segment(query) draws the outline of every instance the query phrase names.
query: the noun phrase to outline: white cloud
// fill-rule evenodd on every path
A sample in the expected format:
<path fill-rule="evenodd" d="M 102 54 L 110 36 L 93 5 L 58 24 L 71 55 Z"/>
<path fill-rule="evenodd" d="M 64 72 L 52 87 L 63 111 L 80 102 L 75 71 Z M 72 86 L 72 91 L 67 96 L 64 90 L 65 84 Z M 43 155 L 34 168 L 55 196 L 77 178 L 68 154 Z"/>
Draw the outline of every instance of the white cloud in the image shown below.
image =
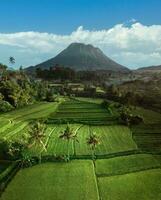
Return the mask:
<path fill-rule="evenodd" d="M 161 64 L 161 25 L 156 25 L 146 26 L 139 23 L 134 19 L 129 20 L 132 24 L 129 26 L 122 24 L 118 24 L 113 27 L 109 29 L 99 30 L 87 30 L 83 28 L 83 26 L 78 27 L 75 31 L 68 35 L 61 35 L 45 33 L 35 32 L 23 32 L 6 34 L 4 33 L 0 33 L 0 52 L 1 58 L 0 62 L 7 62 L 7 58 L 11 55 L 15 56 L 17 59 L 17 64 L 20 65 L 21 64 L 26 66 L 36 64 L 49 58 L 54 56 L 62 50 L 72 42 L 80 42 L 88 44 L 92 44 L 102 49 L 106 55 L 114 59 L 121 64 L 134 68 L 142 66 L 153 65 Z"/>

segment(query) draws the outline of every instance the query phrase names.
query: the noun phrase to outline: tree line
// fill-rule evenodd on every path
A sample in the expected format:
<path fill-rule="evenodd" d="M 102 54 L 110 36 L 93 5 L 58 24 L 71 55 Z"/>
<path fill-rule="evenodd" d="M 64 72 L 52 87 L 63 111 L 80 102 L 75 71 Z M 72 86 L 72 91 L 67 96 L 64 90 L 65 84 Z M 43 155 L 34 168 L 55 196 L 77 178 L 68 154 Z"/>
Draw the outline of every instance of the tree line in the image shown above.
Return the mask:
<path fill-rule="evenodd" d="M 57 64 L 53 67 L 48 68 L 50 69 L 45 69 L 37 68 L 36 71 L 36 77 L 45 80 L 60 80 L 60 82 L 63 81 L 67 80 L 72 81 L 94 81 L 98 82 L 103 80 L 103 78 L 99 72 L 97 71 L 76 71 L 73 69 L 68 67 L 64 67 Z"/>
<path fill-rule="evenodd" d="M 6 112 L 11 110 L 15 108 L 23 107 L 23 106 L 31 104 L 37 101 L 42 101 L 44 100 L 51 101 L 54 99 L 53 95 L 54 95 L 52 91 L 51 91 L 47 82 L 43 81 L 39 82 L 34 80 L 34 79 L 28 77 L 22 68 L 16 71 L 10 70 L 6 65 L 0 64 L 0 112 Z"/>

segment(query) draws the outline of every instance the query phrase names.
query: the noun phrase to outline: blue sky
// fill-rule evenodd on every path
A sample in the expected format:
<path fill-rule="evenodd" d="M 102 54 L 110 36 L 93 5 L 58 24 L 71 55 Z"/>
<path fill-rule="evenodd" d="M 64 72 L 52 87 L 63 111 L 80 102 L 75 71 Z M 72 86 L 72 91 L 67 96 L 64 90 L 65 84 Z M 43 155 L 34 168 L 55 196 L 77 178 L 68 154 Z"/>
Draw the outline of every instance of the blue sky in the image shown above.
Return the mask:
<path fill-rule="evenodd" d="M 0 0 L 0 28 L 1 32 L 9 32 L 30 31 L 49 32 L 61 34 L 65 34 L 69 33 L 81 25 L 88 29 L 100 29 L 109 28 L 116 24 L 125 22 L 133 18 L 146 25 L 159 24 L 161 23 L 161 0 Z"/>
<path fill-rule="evenodd" d="M 94 39 L 90 41 L 93 45 L 100 47 L 105 53 L 107 55 L 122 64 L 132 68 L 136 68 L 141 66 L 161 64 L 161 44 L 159 47 L 157 43 L 153 41 L 153 32 L 160 45 L 160 38 L 157 37 L 160 33 L 161 25 L 161 0 L 0 0 L 0 48 L 1 62 L 7 63 L 8 56 L 11 54 L 16 57 L 17 62 L 17 66 L 22 65 L 27 66 L 37 64 L 37 63 L 54 56 L 68 45 L 68 39 L 70 42 L 81 41 L 88 44 L 88 36 L 90 39 L 90 33 Z M 112 29 L 115 33 L 117 40 L 119 36 L 119 32 L 116 35 L 116 31 L 120 31 L 122 34 L 121 38 L 123 42 L 112 43 L 113 39 L 109 39 L 109 33 Z M 139 46 L 146 44 L 146 48 L 156 45 L 149 53 L 147 49 L 143 50 L 143 46 Z M 141 40 L 142 43 L 137 46 L 131 45 L 133 43 Z M 79 34 L 84 34 L 84 41 L 80 36 L 78 37 Z M 34 41 L 41 44 L 41 47 L 35 45 Z M 59 41 L 62 39 L 58 36 L 62 36 L 64 43 Z M 127 39 L 123 36 L 126 30 Z M 122 28 L 116 28 L 122 23 Z M 106 36 L 101 32 L 106 30 Z M 149 45 L 148 42 L 149 33 L 150 34 Z M 72 35 L 73 31 L 75 33 L 74 38 Z M 146 42 L 144 41 L 144 37 L 147 37 Z M 45 36 L 42 34 L 44 33 L 49 34 Z M 142 26 L 133 26 L 136 24 L 140 25 Z M 66 40 L 64 38 L 65 36 L 69 38 Z M 83 25 L 83 28 L 77 28 Z M 139 33 L 143 32 L 143 36 Z M 139 52 L 136 51 L 138 47 Z M 141 47 L 142 51 L 139 50 Z M 137 35 L 135 34 L 137 30 Z"/>

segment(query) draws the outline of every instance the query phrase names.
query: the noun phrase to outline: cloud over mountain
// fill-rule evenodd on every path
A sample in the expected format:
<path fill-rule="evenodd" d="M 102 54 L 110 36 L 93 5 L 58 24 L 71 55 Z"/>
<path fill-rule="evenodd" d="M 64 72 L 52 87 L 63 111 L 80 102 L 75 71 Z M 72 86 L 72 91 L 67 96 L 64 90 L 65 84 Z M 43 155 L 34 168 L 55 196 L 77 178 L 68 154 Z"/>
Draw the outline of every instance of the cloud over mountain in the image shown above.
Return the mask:
<path fill-rule="evenodd" d="M 156 25 L 146 26 L 138 22 L 134 22 L 133 24 L 129 25 L 119 24 L 109 29 L 99 30 L 87 30 L 80 26 L 74 31 L 70 34 L 66 35 L 60 35 L 52 33 L 44 33 L 29 31 L 31 32 L 5 33 L 0 33 L 0 49 L 1 59 L 0 61 L 6 63 L 7 59 L 10 55 L 17 57 L 17 64 L 27 65 L 34 65 L 47 59 L 54 56 L 71 43 L 75 42 L 79 42 L 87 44 L 91 44 L 100 48 L 104 51 L 104 53 L 121 64 L 130 67 L 136 67 L 150 65 L 154 65 L 161 64 L 161 25 Z"/>

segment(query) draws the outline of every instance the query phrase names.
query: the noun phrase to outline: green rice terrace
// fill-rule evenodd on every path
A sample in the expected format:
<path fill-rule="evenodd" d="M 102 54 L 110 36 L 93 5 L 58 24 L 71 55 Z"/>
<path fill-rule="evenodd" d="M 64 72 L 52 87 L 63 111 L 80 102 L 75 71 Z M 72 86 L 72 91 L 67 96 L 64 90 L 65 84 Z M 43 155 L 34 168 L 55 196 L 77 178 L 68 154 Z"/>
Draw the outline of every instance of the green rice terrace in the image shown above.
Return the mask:
<path fill-rule="evenodd" d="M 5 141 L 16 142 L 20 142 L 29 139 L 29 127 L 31 123 L 36 120 L 42 120 L 46 127 L 43 142 L 44 146 L 35 145 L 30 148 L 29 153 L 32 158 L 38 158 L 41 154 L 41 161 L 28 168 L 21 168 L 18 161 L 0 160 L 0 190 L 1 194 L 0 199 L 5 200 L 63 200 L 161 200 L 161 114 L 141 108 L 136 108 L 132 110 L 133 113 L 141 115 L 145 121 L 138 125 L 127 126 L 120 123 L 120 114 L 117 108 L 106 108 L 101 105 L 102 99 L 78 98 L 72 98 L 62 97 L 59 102 L 46 103 L 42 102 L 9 112 L 5 114 L 0 114 L 0 139 Z M 72 140 L 61 139 L 62 135 L 68 126 L 74 135 Z M 91 133 L 96 134 L 100 141 L 91 148 L 90 141 L 86 141 L 91 137 Z"/>

